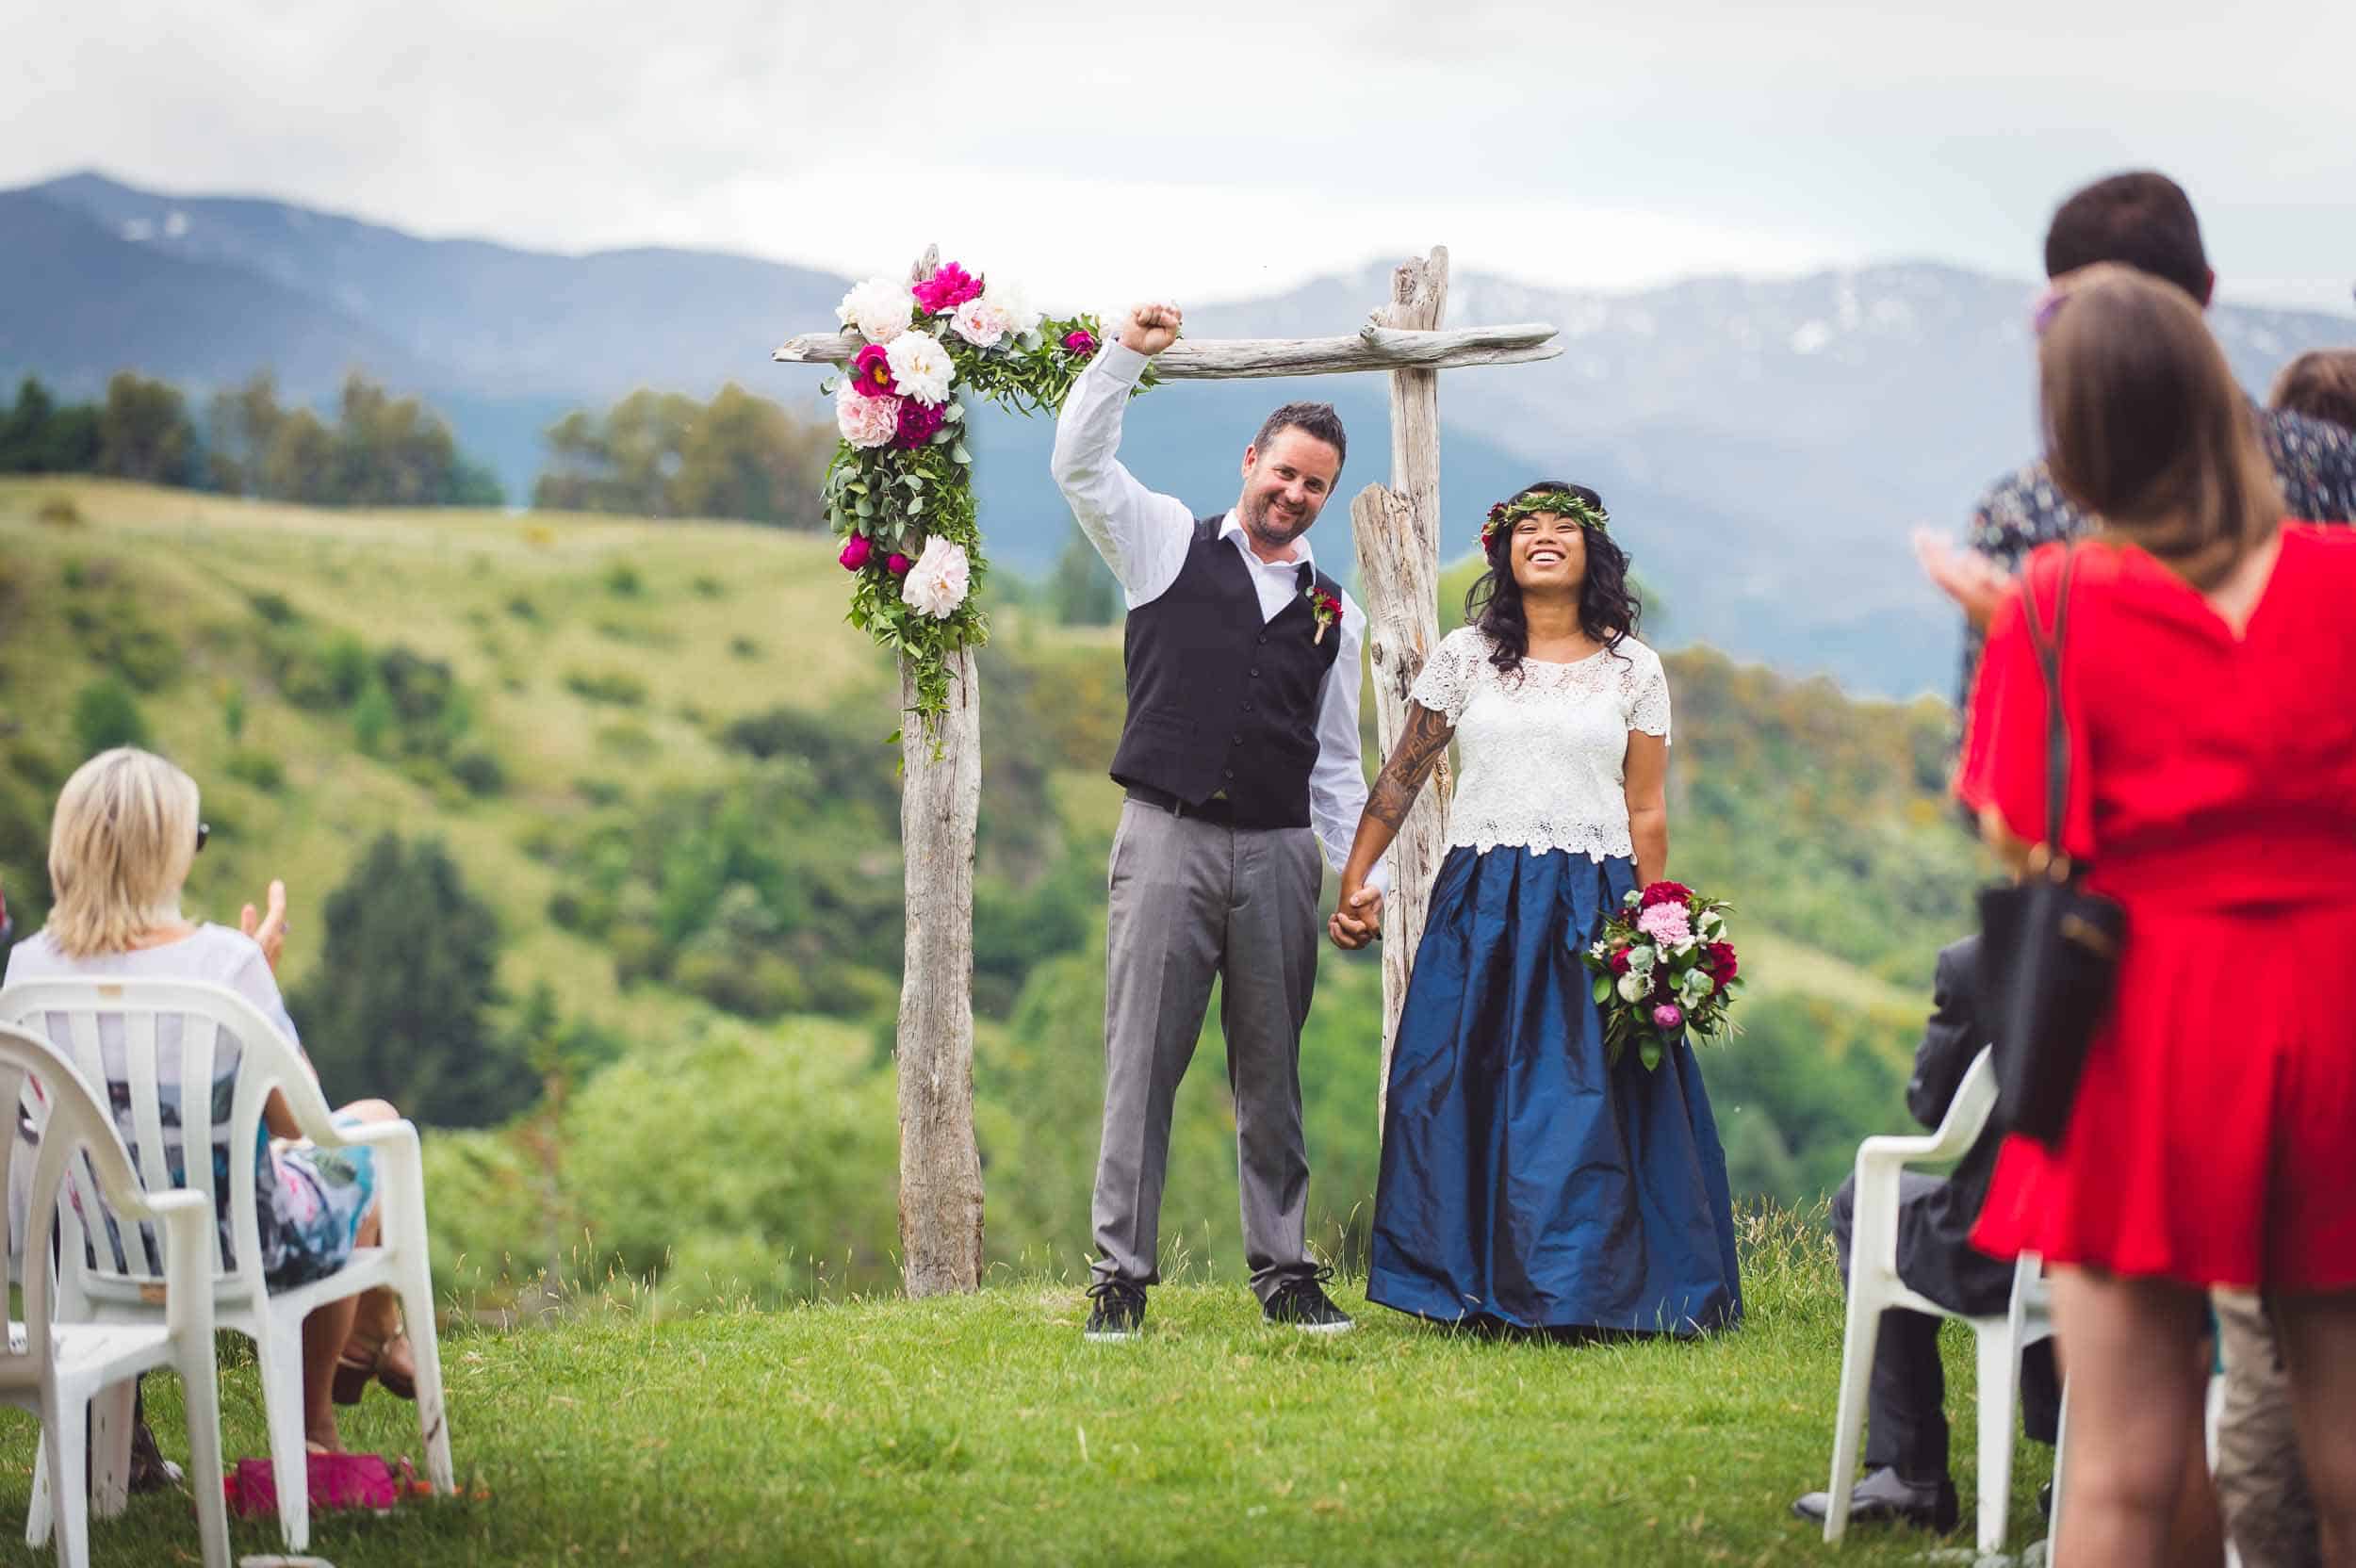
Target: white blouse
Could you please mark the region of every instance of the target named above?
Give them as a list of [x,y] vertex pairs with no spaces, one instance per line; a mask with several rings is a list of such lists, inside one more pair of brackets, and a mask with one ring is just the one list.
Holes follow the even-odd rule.
[[1433,652],[1410,693],[1411,699],[1453,724],[1463,769],[1449,810],[1448,843],[1485,852],[1502,845],[1587,855],[1595,860],[1633,855],[1624,788],[1624,762],[1630,731],[1669,738],[1670,702],[1665,674],[1656,651],[1630,636],[1612,648],[1568,664],[1524,660],[1519,676],[1508,676],[1488,662],[1494,643],[1469,626],[1449,633]]

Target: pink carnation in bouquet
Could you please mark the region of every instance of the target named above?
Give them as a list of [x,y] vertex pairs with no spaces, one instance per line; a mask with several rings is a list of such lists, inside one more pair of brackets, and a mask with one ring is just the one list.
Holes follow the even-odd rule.
[[1595,974],[1592,996],[1603,1014],[1608,1061],[1614,1065],[1631,1044],[1646,1069],[1654,1070],[1681,1037],[1718,1041],[1738,1032],[1730,1017],[1731,1003],[1741,985],[1736,949],[1725,938],[1729,905],[1701,896],[1683,885],[1665,881],[1629,891],[1606,920],[1597,939],[1581,954],[1582,963]]

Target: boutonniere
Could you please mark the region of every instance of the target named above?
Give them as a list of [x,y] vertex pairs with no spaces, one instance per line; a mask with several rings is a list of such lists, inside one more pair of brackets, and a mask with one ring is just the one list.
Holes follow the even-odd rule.
[[1313,644],[1320,643],[1325,630],[1338,622],[1342,613],[1342,602],[1337,596],[1322,592],[1313,583],[1304,592],[1303,596],[1310,604],[1316,629],[1313,635]]

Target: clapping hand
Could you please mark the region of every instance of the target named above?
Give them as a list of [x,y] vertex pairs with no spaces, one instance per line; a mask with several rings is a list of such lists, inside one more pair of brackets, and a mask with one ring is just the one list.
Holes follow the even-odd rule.
[[1995,563],[1975,549],[1955,550],[1944,536],[1928,528],[1918,528],[1911,538],[1917,558],[1933,583],[1956,602],[1972,625],[1985,629],[2013,581]]
[[258,915],[255,906],[250,902],[243,906],[239,920],[239,929],[260,946],[270,968],[276,970],[287,930],[286,914],[286,890],[283,880],[273,879],[269,885],[266,895],[267,912]]
[[1361,884],[1353,887],[1345,887],[1337,908],[1329,921],[1329,935],[1336,946],[1346,950],[1359,950],[1381,935],[1382,895],[1377,890]]
[[1121,344],[1134,351],[1149,356],[1159,353],[1177,339],[1182,326],[1182,314],[1175,305],[1167,303],[1146,303],[1135,306],[1119,337]]

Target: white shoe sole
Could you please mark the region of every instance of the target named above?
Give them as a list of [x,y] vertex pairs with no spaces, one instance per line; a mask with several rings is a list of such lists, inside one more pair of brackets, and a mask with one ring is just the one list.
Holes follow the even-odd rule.
[[1352,1320],[1329,1324],[1287,1324],[1269,1321],[1269,1326],[1290,1328],[1299,1332],[1317,1334],[1336,1334],[1350,1331],[1355,1328],[1356,1323]]
[[1142,1337],[1142,1330],[1126,1331],[1084,1331],[1085,1342],[1096,1344],[1118,1344],[1133,1342]]

